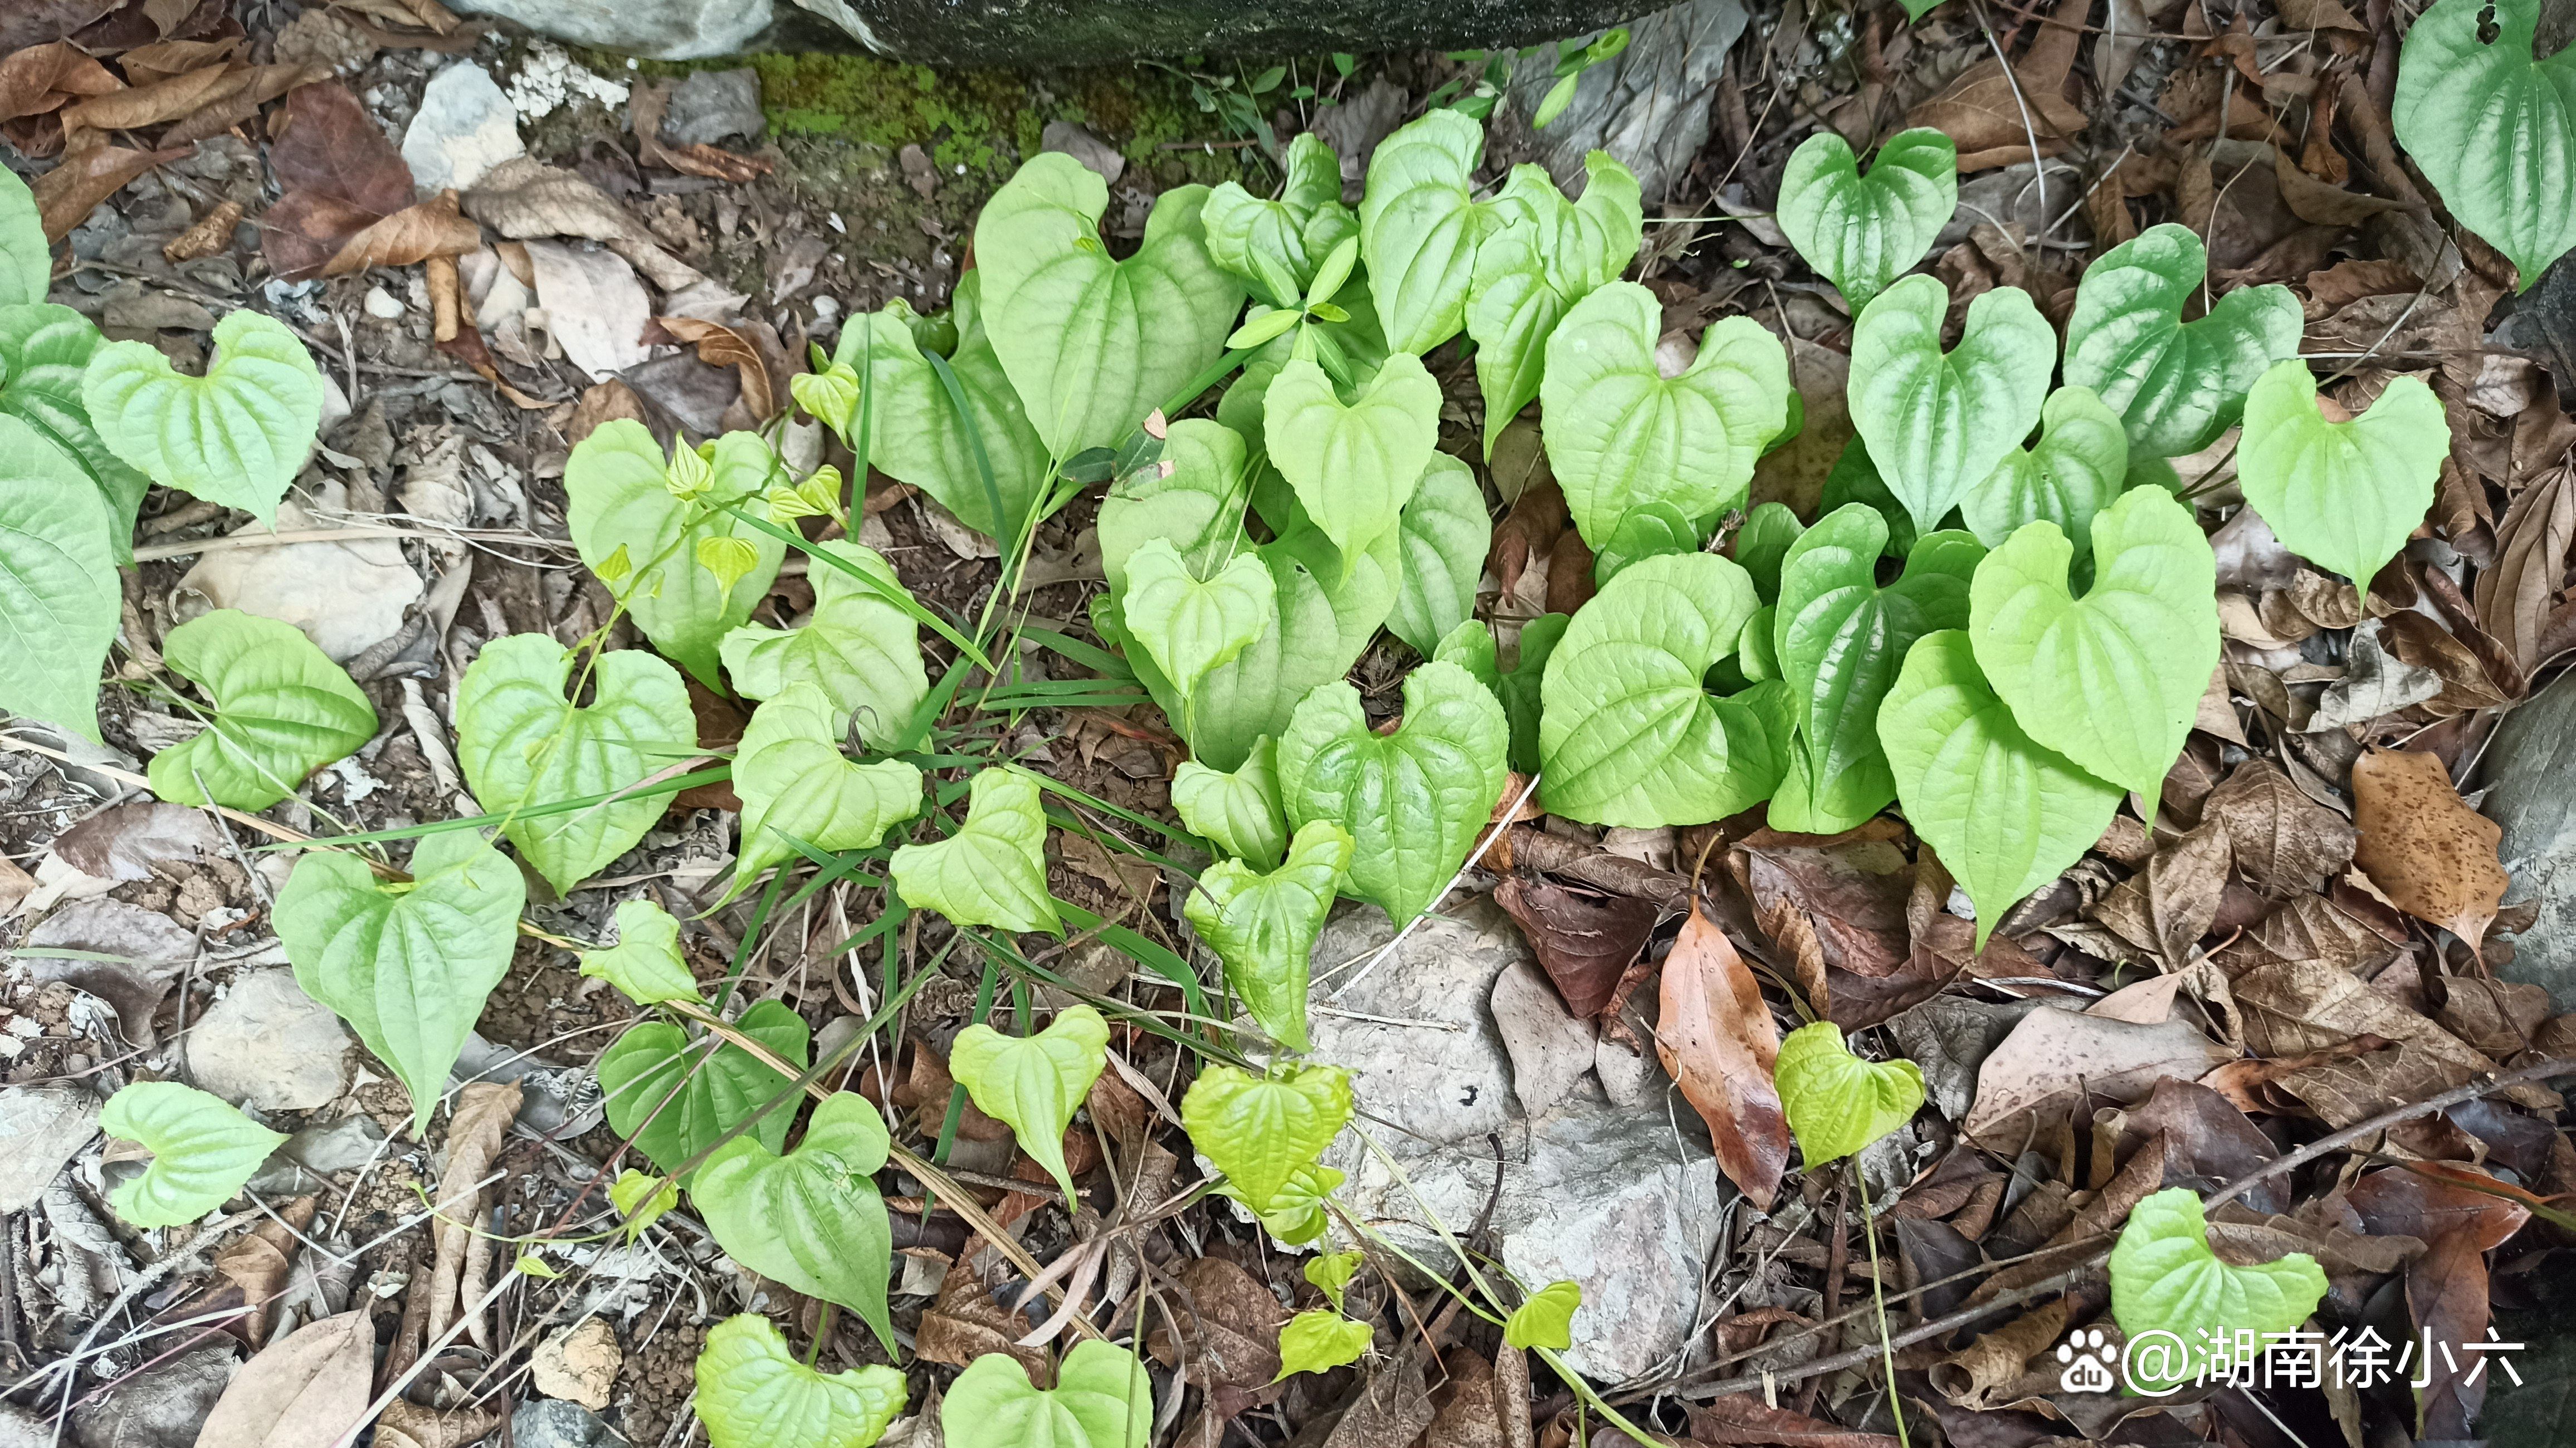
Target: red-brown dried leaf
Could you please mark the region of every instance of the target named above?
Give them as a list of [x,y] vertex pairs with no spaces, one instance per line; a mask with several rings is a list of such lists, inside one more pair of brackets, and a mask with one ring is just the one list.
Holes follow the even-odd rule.
[[1662,1064],[1707,1125],[1720,1167],[1759,1209],[1767,1210],[1776,1196],[1792,1142],[1771,1076],[1779,1045],[1777,1028],[1755,979],[1730,940],[1695,904],[1663,965],[1657,1051]]
[[408,207],[414,201],[414,180],[396,148],[347,88],[334,82],[302,86],[287,96],[283,131],[269,148],[269,162],[286,192],[311,191],[380,218]]
[[66,43],[56,42],[15,51],[0,59],[0,121],[54,112],[83,98],[101,96],[120,90],[124,84],[94,59]]
[[[2488,1271],[2484,1254],[2512,1237],[2531,1217],[2527,1207],[2493,1193],[2434,1179],[2429,1174],[2388,1168],[2368,1174],[2355,1183],[2347,1198],[2372,1233],[2413,1236],[2427,1242],[2429,1249],[2406,1268],[2408,1310],[2419,1331],[2442,1345],[2484,1341],[2490,1316]],[[2485,1373],[2469,1381],[2469,1370],[2482,1356],[2461,1351],[2433,1357],[2431,1381],[2418,1395],[2422,1440],[2466,1438],[2485,1396]]]
[[1497,886],[1494,897],[1519,925],[1541,964],[1573,1015],[1586,1020],[1598,1015],[1610,1001],[1623,973],[1641,952],[1661,913],[1652,904],[1635,898],[1575,890],[1549,883],[1510,877]]
[[433,200],[422,202],[372,222],[348,237],[320,270],[319,276],[337,276],[379,265],[408,266],[433,257],[453,257],[475,251],[481,244],[480,227],[459,213],[455,193],[450,191]]

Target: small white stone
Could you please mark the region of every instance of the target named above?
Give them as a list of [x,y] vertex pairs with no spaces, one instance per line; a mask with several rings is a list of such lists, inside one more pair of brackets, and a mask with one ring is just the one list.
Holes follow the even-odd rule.
[[393,320],[402,317],[406,310],[402,302],[390,294],[381,286],[371,286],[365,296],[363,306],[368,315],[383,320]]
[[421,193],[433,195],[444,189],[468,189],[495,165],[526,154],[517,127],[520,112],[481,66],[468,61],[455,64],[433,76],[424,89],[421,104],[404,135],[401,150]]

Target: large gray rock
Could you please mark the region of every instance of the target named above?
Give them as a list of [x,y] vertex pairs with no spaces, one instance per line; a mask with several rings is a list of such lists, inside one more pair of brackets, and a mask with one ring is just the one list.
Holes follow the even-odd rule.
[[0,1091],[0,1215],[30,1211],[62,1169],[96,1133],[101,1103],[91,1093],[69,1085],[11,1087]]
[[[1630,45],[1621,54],[1580,74],[1570,105],[1542,131],[1533,133],[1534,156],[1569,191],[1582,179],[1584,156],[1593,149],[1605,149],[1636,173],[1647,204],[1658,202],[1710,137],[1713,97],[1730,51],[1747,26],[1747,12],[1739,0],[1690,0],[1632,22]],[[1553,56],[1545,50],[1518,62],[1507,94],[1518,116],[1531,116],[1556,82]],[[1571,55],[1579,43],[1569,38],[1561,49]]]
[[2482,810],[2502,827],[2498,856],[2512,877],[2506,903],[2538,902],[2539,912],[2534,928],[2512,938],[2516,959],[2498,972],[2502,978],[2545,986],[2559,1011],[2576,1010],[2576,675],[2567,675],[2506,716],[2492,740],[2478,782],[2485,790]]

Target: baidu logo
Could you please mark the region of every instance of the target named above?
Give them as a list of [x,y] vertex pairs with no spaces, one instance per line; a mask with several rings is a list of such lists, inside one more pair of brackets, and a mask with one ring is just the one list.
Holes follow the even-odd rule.
[[2060,1377],[2061,1391],[2072,1394],[2101,1394],[2111,1392],[2117,1383],[2112,1369],[2120,1354],[2120,1347],[2099,1329],[2077,1330],[2056,1349],[2056,1357],[2065,1366]]

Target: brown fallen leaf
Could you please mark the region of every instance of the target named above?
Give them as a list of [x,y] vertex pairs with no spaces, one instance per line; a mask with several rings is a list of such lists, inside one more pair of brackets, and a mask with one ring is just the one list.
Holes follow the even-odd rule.
[[2089,124],[2084,110],[2065,99],[2064,89],[2086,27],[2090,0],[2060,0],[2051,22],[2038,27],[2037,35],[2008,75],[2000,61],[1990,55],[1960,74],[1951,84],[1908,112],[1908,125],[1941,129],[1957,146],[1961,173],[2029,161],[2033,135],[2044,155],[2055,155]]
[[1660,1061],[1709,1128],[1719,1166],[1759,1209],[1767,1210],[1776,1195],[1789,1152],[1790,1136],[1771,1077],[1779,1045],[1778,1030],[1751,972],[1728,937],[1694,904],[1663,965],[1656,1045]]
[[2094,1098],[2123,1103],[2147,1097],[2157,1080],[2171,1075],[2193,1080],[2236,1054],[2210,1041],[2196,1025],[2178,1018],[2147,1025],[2045,1005],[2020,1021],[1979,1067],[1975,1102],[1961,1129],[1981,1140],[2013,1143],[2006,1149],[2018,1150],[2031,1115],[2062,1111],[2081,1091]]
[[469,1407],[443,1412],[398,1398],[389,1404],[375,1425],[375,1443],[381,1448],[463,1448],[488,1436],[499,1426],[499,1414]]
[[[460,1089],[446,1137],[447,1164],[439,1181],[438,1214],[430,1225],[435,1259],[429,1285],[428,1338],[436,1340],[466,1307],[470,1247],[486,1239],[475,1231],[486,1189],[479,1183],[488,1174],[521,1102],[522,1088],[517,1082],[471,1082]],[[479,1344],[484,1341],[480,1315],[467,1320],[467,1335]]]
[[737,367],[741,381],[741,401],[756,422],[765,423],[778,414],[780,390],[761,349],[741,331],[722,324],[690,317],[666,316],[654,320],[680,342],[695,346],[699,360],[713,367]]
[[2476,954],[2510,884],[2497,855],[2502,828],[2462,802],[2440,757],[2420,751],[2370,750],[2352,764],[2352,784],[2358,840],[2354,862],[2377,889],[2397,908],[2458,935]]
[[165,146],[211,138],[250,120],[261,107],[301,86],[327,79],[331,73],[327,65],[316,62],[284,62],[250,67],[245,82],[220,99],[173,123],[162,135]]
[[643,164],[740,186],[774,169],[767,159],[743,156],[702,142],[673,147],[661,141],[660,132],[673,82],[654,81],[637,84],[631,93],[629,119],[637,144],[638,158]]
[[288,191],[261,219],[264,251],[277,274],[290,280],[340,274],[374,264],[408,264],[432,255],[455,255],[480,245],[479,230],[459,215],[451,199],[413,205],[413,178],[408,166],[347,88],[331,83],[301,86],[287,99],[285,134],[270,146],[271,165]]
[[87,219],[93,210],[145,171],[193,154],[194,145],[147,151],[96,143],[69,150],[60,163],[31,183],[43,232],[49,242],[60,242]]
[[376,266],[406,266],[435,258],[450,258],[475,251],[482,244],[479,226],[459,213],[455,191],[448,191],[433,200],[418,203],[373,222],[347,238],[317,274],[324,277],[343,275]]
[[[50,114],[86,98],[111,94],[125,85],[94,58],[65,42],[58,42],[28,47],[0,58],[0,121]],[[60,128],[54,126],[55,146],[59,148]]]
[[1291,1315],[1264,1284],[1235,1262],[1217,1257],[1199,1257],[1186,1264],[1176,1276],[1185,1306],[1147,1335],[1146,1352],[1166,1366],[1188,1365],[1190,1378],[1203,1386],[1222,1384],[1256,1391],[1276,1379],[1282,1366],[1277,1336]]
[[2206,818],[2200,828],[2158,848],[2140,873],[2112,890],[2093,909],[2092,916],[2134,946],[2160,959],[2167,970],[2178,970],[2191,960],[2198,942],[2209,931],[2229,877],[2230,834],[2223,824]]
[[[2372,1233],[2417,1237],[2427,1243],[2427,1251],[2406,1267],[2406,1301],[2418,1333],[2429,1333],[2429,1341],[2450,1345],[2485,1340],[2491,1309],[2486,1252],[2502,1245],[2531,1218],[2528,1208],[2499,1194],[2401,1169],[2386,1169],[2363,1176],[2346,1196]],[[2486,1393],[2485,1373],[2470,1373],[2481,1354],[2444,1352],[2448,1365],[2428,1360],[2430,1383],[2419,1390],[2420,1440],[2467,1437]],[[2456,1181],[2488,1185],[2481,1174],[2453,1166]]]
[[1494,898],[1520,927],[1546,973],[1574,1016],[1590,1020],[1606,1006],[1622,975],[1641,952],[1661,913],[1653,904],[1630,897],[1575,890],[1545,882],[1508,877],[1495,889]]
[[249,81],[249,67],[219,62],[166,80],[95,95],[65,108],[60,114],[68,147],[80,147],[84,131],[127,131],[155,126],[184,117],[224,99]]
[[2479,574],[2473,591],[2480,625],[2509,651],[2527,673],[2541,658],[2540,644],[2576,539],[2576,469],[2556,468],[2533,481],[2514,499],[2496,528],[2496,562]]
[[2343,817],[2309,799],[2274,765],[2256,756],[2239,764],[2205,801],[2203,817],[2224,827],[2237,870],[2249,885],[2270,899],[2283,900],[2313,891],[2342,872],[2351,861],[2356,841],[2354,829]]
[[205,66],[229,59],[242,45],[242,36],[219,36],[211,39],[164,40],[133,49],[117,57],[119,67],[130,85],[142,86],[192,73]]
[[[1504,1409],[1499,1405],[1498,1376],[1495,1365],[1468,1347],[1454,1347],[1441,1357],[1447,1380],[1432,1392],[1436,1415],[1423,1441],[1446,1448],[1511,1448],[1511,1440],[1504,1423]],[[1517,1402],[1512,1407],[1525,1411]]]
[[517,157],[494,168],[463,196],[464,213],[510,239],[573,237],[602,241],[664,292],[681,291],[708,279],[662,248],[657,238],[608,194],[573,171],[547,165],[530,157]]
[[361,1309],[318,1320],[281,1339],[244,1364],[225,1389],[199,1431],[197,1442],[227,1448],[300,1448],[332,1442],[357,1428],[369,1402],[375,1343],[370,1313]]

